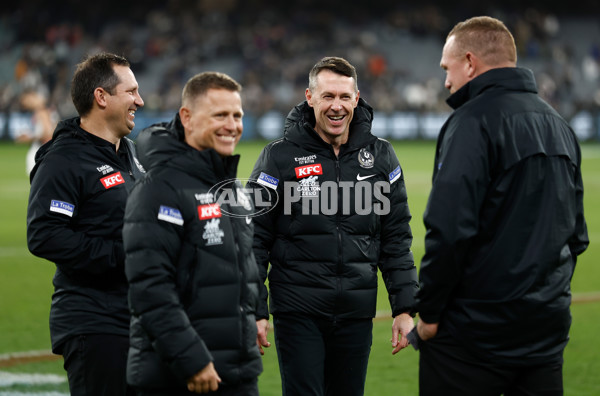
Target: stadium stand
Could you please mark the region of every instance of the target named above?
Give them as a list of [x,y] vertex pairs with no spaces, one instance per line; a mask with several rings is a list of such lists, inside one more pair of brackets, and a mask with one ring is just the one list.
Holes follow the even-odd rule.
[[75,65],[85,54],[106,50],[124,55],[132,62],[146,105],[138,114],[134,133],[152,122],[169,118],[178,107],[182,85],[195,73],[205,70],[219,70],[230,74],[244,85],[245,138],[273,138],[279,135],[283,119],[291,107],[303,100],[307,71],[321,56],[334,55],[345,57],[358,67],[360,94],[377,110],[375,134],[394,139],[434,138],[450,109],[445,103],[447,92],[443,86],[444,75],[438,64],[446,33],[456,22],[470,16],[487,14],[502,19],[514,33],[519,51],[519,65],[534,70],[541,94],[574,126],[581,140],[600,139],[600,25],[597,19],[600,9],[598,1],[580,0],[575,5],[538,1],[525,2],[506,0],[494,6],[471,0],[449,2],[419,2],[374,0],[357,5],[333,1],[304,0],[289,2],[254,0],[145,1],[141,7],[111,0],[98,2],[79,2],[74,0],[53,4],[40,0],[32,0],[18,5],[3,4],[0,9],[0,138],[11,139],[28,127],[29,117],[19,106],[18,96],[24,89],[35,87],[48,95],[51,104],[63,118],[75,114],[69,95],[69,79]]

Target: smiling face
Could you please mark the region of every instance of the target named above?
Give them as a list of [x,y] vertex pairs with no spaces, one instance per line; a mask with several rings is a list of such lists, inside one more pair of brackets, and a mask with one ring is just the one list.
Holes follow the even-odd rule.
[[179,112],[181,120],[185,130],[185,139],[187,144],[198,150],[212,148],[222,156],[229,156],[233,154],[235,148],[241,137],[243,130],[242,118],[243,114],[241,100],[239,92],[222,89],[210,88],[205,93],[188,102],[188,106],[182,106]]
[[137,109],[145,105],[138,91],[138,85],[134,75],[130,68],[125,66],[116,65],[113,70],[118,77],[119,82],[114,89],[112,95],[106,91],[106,114],[108,122],[112,125],[115,135],[120,138],[129,134],[135,126],[134,120]]
[[339,146],[347,141],[349,133],[349,126],[352,120],[354,111],[358,103],[359,93],[355,88],[355,83],[354,78],[345,76],[334,72],[330,70],[325,69],[318,74],[316,79],[317,83],[312,91],[309,87],[305,93],[308,104],[313,108],[316,120],[315,131],[327,142],[335,146]]

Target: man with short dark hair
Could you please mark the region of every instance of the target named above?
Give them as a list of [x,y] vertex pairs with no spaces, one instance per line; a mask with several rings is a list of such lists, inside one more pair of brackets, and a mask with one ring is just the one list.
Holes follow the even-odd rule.
[[113,54],[101,53],[89,57],[78,65],[72,80],[71,97],[80,117],[62,121],[57,125],[51,141],[42,146],[37,153],[35,166],[31,173],[31,186],[27,218],[28,247],[32,253],[56,263],[56,273],[53,280],[55,290],[50,311],[50,329],[53,353],[63,355],[72,395],[120,395],[131,394],[132,390],[127,387],[125,377],[130,317],[127,304],[127,283],[124,271],[124,254],[122,236],[123,217],[127,196],[136,179],[140,178],[144,170],[138,163],[133,142],[126,137],[134,127],[135,112],[145,104],[138,91],[138,84],[126,58]]
[[267,332],[269,313],[273,315],[275,338],[284,395],[363,395],[372,338],[372,320],[376,312],[378,269],[382,272],[392,310],[392,354],[409,345],[406,336],[414,326],[411,311],[417,286],[417,276],[411,251],[412,236],[409,224],[411,217],[408,206],[403,174],[392,145],[370,133],[374,110],[359,95],[355,68],[342,57],[325,57],[315,64],[309,75],[309,85],[305,92],[306,100],[291,111],[286,120],[284,137],[266,146],[255,165],[249,186],[264,187],[260,204],[269,203],[271,210],[255,218],[255,251],[262,281],[269,278],[270,312],[267,306],[267,288],[263,284],[259,312],[259,345],[268,347]]
[[[185,395],[191,392],[233,396],[243,395],[248,396],[258,395],[257,377],[262,372],[262,363],[256,342],[257,332],[255,313],[258,296],[258,271],[252,249],[252,203],[235,180],[239,155],[232,154],[243,133],[241,86],[229,76],[215,72],[203,72],[189,79],[182,92],[182,105],[172,121],[156,124],[142,131],[138,138],[140,161],[148,171],[146,177],[136,185],[127,203],[123,233],[126,252],[126,273],[130,284],[129,299],[132,313],[130,354],[127,370],[129,383],[143,395]],[[218,187],[227,183],[232,199],[219,199]]]
[[418,333],[424,342],[420,343],[420,391],[422,395],[562,395],[563,352],[568,340],[571,318],[569,309],[571,298],[570,283],[578,256],[589,244],[583,210],[583,191],[580,148],[574,133],[565,120],[538,96],[534,76],[530,70],[516,67],[516,49],[512,34],[500,20],[483,16],[458,23],[448,35],[442,53],[441,66],[446,72],[445,86],[451,93],[447,103],[455,110],[442,128],[438,138],[432,188],[424,217],[426,228],[425,251],[420,270],[420,289],[417,295]]

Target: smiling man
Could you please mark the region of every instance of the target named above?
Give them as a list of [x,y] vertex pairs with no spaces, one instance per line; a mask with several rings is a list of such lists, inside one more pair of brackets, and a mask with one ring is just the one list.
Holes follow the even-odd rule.
[[215,186],[235,178],[239,156],[232,154],[243,133],[241,86],[229,76],[215,72],[205,72],[192,77],[183,88],[182,105],[172,121],[154,125],[140,132],[138,143],[141,162],[148,171],[147,176],[136,185],[127,203],[124,231],[127,277],[130,283],[130,305],[133,316],[131,327],[131,345],[127,370],[129,383],[144,395],[183,395],[191,392],[221,395],[258,395],[257,378],[263,368],[257,344],[257,326],[255,316],[258,294],[258,272],[252,249],[251,203],[239,185],[232,189],[238,200],[248,205],[236,205],[221,202],[217,197]]
[[[266,347],[269,313],[273,316],[283,395],[363,395],[372,338],[372,320],[375,315],[379,268],[383,274],[392,310],[392,354],[407,346],[406,334],[414,327],[412,317],[406,313],[412,309],[417,288],[417,277],[411,250],[412,235],[409,225],[410,217],[403,174],[391,144],[370,134],[374,110],[360,97],[355,68],[342,57],[326,57],[317,62],[309,73],[309,85],[305,92],[306,101],[295,107],[288,115],[283,138],[267,145],[255,165],[249,185],[264,186],[262,200],[273,204],[275,209],[255,218],[255,237],[254,248],[263,284],[269,273],[270,312],[267,303],[268,295],[266,285],[261,285],[260,307],[257,314],[260,347]],[[284,197],[273,203],[272,197]],[[267,194],[269,188],[278,194]]]
[[57,125],[51,140],[40,148],[36,155],[36,164],[31,173],[31,186],[27,218],[28,247],[32,253],[55,263],[54,290],[50,314],[50,329],[53,352],[64,356],[64,367],[67,371],[71,395],[117,395],[133,394],[126,384],[125,377],[130,317],[127,302],[127,283],[124,271],[124,253],[122,237],[123,216],[127,196],[134,183],[144,171],[137,161],[134,143],[126,137],[133,130],[136,110],[145,105],[138,91],[138,85],[126,59],[113,54],[102,53],[90,57],[78,65],[72,81],[71,96],[79,117],[64,120]]

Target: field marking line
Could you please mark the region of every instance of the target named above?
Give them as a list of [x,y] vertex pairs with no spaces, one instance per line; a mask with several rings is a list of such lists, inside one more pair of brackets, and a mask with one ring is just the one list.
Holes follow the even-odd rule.
[[54,391],[50,392],[43,391],[37,392],[28,392],[12,391],[6,392],[8,391],[0,391],[0,396],[69,396],[69,394],[67,393],[55,392]]
[[[62,359],[62,356],[53,354],[50,350],[40,350],[36,351],[17,352],[5,354],[0,354],[0,368],[5,367],[11,367],[17,365],[45,361],[53,361]],[[592,303],[600,301],[600,292],[586,292],[584,293],[575,293],[572,297],[572,304]],[[377,321],[391,319],[391,311],[377,311],[374,320]],[[269,327],[272,331],[272,323],[269,323]],[[0,396],[4,396],[1,393]]]
[[54,374],[26,373],[16,373],[0,371],[0,387],[8,387],[16,385],[34,385],[57,384],[65,383],[67,380],[66,376],[62,376]]
[[53,361],[62,359],[62,356],[53,354],[50,350],[39,350],[35,351],[18,352],[10,353],[0,355],[0,368],[5,367],[9,367],[21,364],[25,364],[29,363],[45,361]]

